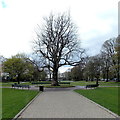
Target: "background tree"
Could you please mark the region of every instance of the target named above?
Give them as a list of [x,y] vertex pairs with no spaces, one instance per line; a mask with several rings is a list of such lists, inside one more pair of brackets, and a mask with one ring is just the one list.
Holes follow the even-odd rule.
[[33,67],[33,72],[32,81],[36,81],[45,80],[47,76],[47,72],[45,68],[44,70],[44,67],[43,67],[45,63],[44,59],[40,59],[39,57],[34,54],[32,54],[26,57],[26,59],[27,63],[31,64]]
[[95,72],[93,68],[94,68],[93,65],[94,67],[94,63],[92,59],[91,61],[89,57],[89,61],[86,65],[84,72],[84,74],[86,81],[90,80],[93,81],[95,76]]
[[34,42],[34,51],[39,55],[40,59],[43,58],[45,59],[45,64],[42,66],[51,69],[52,73],[53,80],[51,85],[55,86],[59,85],[58,82],[58,68],[64,65],[74,65],[78,63],[79,63],[81,55],[82,55],[83,51],[84,50],[81,50],[79,46],[79,42],[77,30],[76,26],[73,23],[71,19],[70,15],[62,14],[55,15],[51,14],[50,15],[48,18],[44,18],[44,23],[42,27],[38,26],[37,31],[36,29],[37,38]]
[[23,75],[26,69],[26,66],[25,61],[17,56],[13,56],[13,57],[6,60],[3,64],[3,68],[4,72],[9,73],[9,77],[13,78],[16,77],[19,85],[20,82],[20,79],[22,75],[22,73]]
[[7,60],[3,62],[3,68],[4,72],[9,73],[9,78],[11,78],[11,80],[17,79],[19,85],[20,81],[31,81],[36,80],[45,79],[46,75],[45,71],[39,72],[38,70],[38,66],[37,66],[31,62],[29,58],[26,55],[22,54],[18,54],[16,55],[11,58],[5,59]]
[[0,57],[0,81],[2,81],[2,77],[3,77],[5,76],[2,76],[3,70],[2,71],[3,65],[3,61],[4,63],[5,59],[1,54]]
[[115,48],[117,59],[117,81],[120,82],[120,36],[119,34],[116,40],[115,47]]
[[89,80],[94,81],[92,80],[97,79],[96,83],[98,84],[98,80],[100,76],[100,69],[101,63],[100,56],[99,55],[93,56],[88,58],[88,62],[86,64],[84,72],[85,75],[83,75],[87,77],[86,80],[88,79]]
[[[108,82],[110,72],[110,68],[113,66],[116,66],[115,51],[115,44],[116,38],[111,38],[113,39],[106,40],[103,45],[101,51],[101,55],[104,62],[103,61],[104,66],[104,70],[106,74],[106,78],[107,78],[106,82]],[[115,72],[114,75],[115,75],[114,78],[116,75],[116,71],[117,73],[116,68],[114,72]]]
[[108,82],[109,78],[110,71],[111,65],[111,61],[110,57],[108,57],[103,51],[101,54],[102,66],[101,65],[102,69],[102,75],[105,80],[106,78],[106,82]]
[[76,66],[71,69],[71,77],[74,81],[78,81],[83,80],[83,70],[84,70],[82,66],[82,64],[80,64]]
[[0,64],[1,64],[7,59],[3,57],[5,56],[0,55]]
[[71,71],[71,76],[74,81],[79,81],[81,76],[80,77],[80,72],[81,70],[79,66],[76,66],[72,68]]

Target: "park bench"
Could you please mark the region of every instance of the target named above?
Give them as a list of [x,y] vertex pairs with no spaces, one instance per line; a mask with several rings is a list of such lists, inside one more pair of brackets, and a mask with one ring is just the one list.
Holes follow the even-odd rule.
[[88,84],[90,85],[86,85],[86,90],[88,88],[97,87],[100,85],[98,84]]
[[30,86],[28,85],[24,85],[16,84],[12,84],[12,88],[18,87],[16,88],[22,88],[23,89],[24,88],[28,88],[29,90]]
[[23,88],[28,88],[29,90],[30,86],[28,85],[24,85],[20,86]]
[[17,84],[12,84],[12,88],[19,87],[21,87],[21,85]]

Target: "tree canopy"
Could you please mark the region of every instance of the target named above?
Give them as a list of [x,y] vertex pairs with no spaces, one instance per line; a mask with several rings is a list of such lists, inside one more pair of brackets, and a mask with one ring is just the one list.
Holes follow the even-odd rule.
[[19,84],[21,82],[19,81],[23,81],[26,80],[24,81],[28,80],[26,81],[45,79],[46,75],[46,72],[45,71],[39,72],[38,68],[36,66],[33,62],[31,62],[29,58],[23,54],[18,54],[14,56],[13,56],[10,58],[6,59],[3,63],[3,71],[9,74],[9,79],[13,80],[17,80]]
[[13,56],[12,58],[8,58],[3,64],[3,68],[4,72],[9,73],[9,74],[11,78],[15,78],[16,77],[19,84],[21,76],[25,71],[26,69],[26,64],[24,60],[22,60],[24,59],[17,56]]
[[58,68],[64,65],[73,65],[78,64],[82,55],[83,51],[80,47],[79,44],[79,40],[77,28],[74,23],[73,23],[71,18],[70,15],[63,14],[59,14],[55,15],[51,14],[49,15],[51,16],[44,18],[44,22],[43,26],[39,26],[38,24],[38,27],[36,31],[37,38],[34,42],[34,50],[37,55],[41,58],[39,59],[43,59],[44,64],[43,67],[47,67],[48,69],[52,71],[53,75],[52,73],[53,78],[52,85],[58,85]]

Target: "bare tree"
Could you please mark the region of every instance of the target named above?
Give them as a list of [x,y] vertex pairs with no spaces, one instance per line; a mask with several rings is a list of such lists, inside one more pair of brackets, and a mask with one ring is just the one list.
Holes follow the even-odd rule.
[[34,54],[28,55],[27,55],[25,59],[26,61],[27,62],[33,65],[34,67],[34,71],[32,80],[36,80],[37,81],[41,79],[41,76],[45,76],[43,75],[47,73],[47,72],[45,68],[46,67],[42,67],[45,66],[45,59],[44,59],[33,53]]
[[7,59],[5,58],[4,58],[1,54],[0,57],[0,64],[1,64]]
[[1,54],[0,57],[0,81],[2,81],[2,73],[3,71],[2,72],[3,62],[7,59],[5,58],[4,58]]
[[95,79],[96,79],[96,84],[98,84],[99,76],[100,78],[101,64],[100,55],[99,54],[94,56],[89,57],[84,70],[85,77],[87,77],[86,82],[88,79],[92,81]]
[[117,81],[120,82],[120,35],[117,36],[119,37],[117,37],[115,46],[117,58]]
[[111,66],[115,66],[116,64],[116,60],[114,56],[115,56],[115,44],[116,38],[111,38],[113,39],[106,40],[103,45],[101,51],[101,55],[103,60],[104,58],[104,68],[106,72],[106,76],[107,80],[106,82],[108,82],[110,68]]
[[38,25],[36,32],[37,38],[34,42],[34,50],[40,57],[45,59],[46,62],[44,67],[47,67],[52,70],[52,78],[53,76],[52,85],[54,86],[58,86],[58,68],[64,65],[75,65],[79,63],[81,57],[84,52],[79,46],[79,42],[77,29],[75,25],[73,23],[71,19],[70,15],[62,14],[55,15],[51,14],[50,15],[48,18],[44,18],[44,23],[42,27],[41,27]]

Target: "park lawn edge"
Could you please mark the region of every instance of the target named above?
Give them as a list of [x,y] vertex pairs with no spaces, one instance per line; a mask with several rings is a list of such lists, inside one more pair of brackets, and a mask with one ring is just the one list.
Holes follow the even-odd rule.
[[88,100],[92,103],[97,105],[99,107],[103,109],[114,116],[115,117],[117,118],[120,117],[119,115],[114,112],[110,110],[104,106],[96,102],[91,99],[90,99],[87,97],[83,95],[78,93],[79,92],[72,91],[75,92],[77,94],[82,96],[83,97],[87,98],[87,100]]
[[[81,89],[76,89],[72,92],[78,93],[76,94],[82,95],[82,96],[87,98],[88,99],[92,102],[96,104],[106,110],[114,115],[114,116],[119,117],[120,117],[120,114],[119,109],[118,110],[117,113],[111,109],[107,106],[106,106],[101,103],[97,101],[96,100],[96,99],[91,98],[91,97],[84,94],[85,93],[80,93]],[[92,89],[84,89],[87,90],[94,90]],[[109,88],[114,88],[114,86],[113,86]],[[118,103],[118,109],[119,108],[119,105]],[[102,87],[105,88],[107,87]],[[119,100],[117,101],[119,102]],[[96,89],[96,88],[95,87],[95,89]],[[118,87],[118,89],[119,89],[119,88]],[[119,98],[118,97],[118,99],[119,99]]]
[[43,92],[40,92],[32,99],[19,111],[14,117],[14,119],[17,119],[20,115],[21,114],[25,111],[25,108],[26,110],[29,106],[30,104],[31,106],[32,102]]
[[[27,106],[30,102],[34,100],[34,97],[35,99],[37,95],[41,93],[42,92],[36,91],[36,93],[30,98],[29,99],[27,102],[20,106],[19,107],[16,111],[18,112],[14,113],[14,116],[12,113],[11,117],[8,118],[8,117],[2,115],[2,120],[8,119],[12,119],[15,118],[16,115]],[[4,89],[12,89],[10,88],[1,88]],[[28,91],[26,90],[21,90],[21,88],[20,91]],[[16,89],[18,92],[19,90],[19,89]],[[28,90],[31,91],[35,91],[33,90]],[[4,97],[5,97],[5,96],[4,95]],[[3,103],[2,102],[2,104],[3,104]],[[14,89],[14,90],[15,90],[15,89]]]

